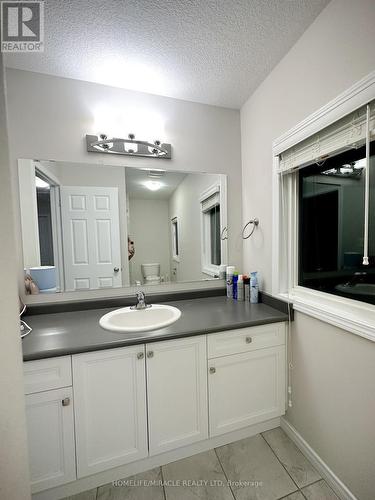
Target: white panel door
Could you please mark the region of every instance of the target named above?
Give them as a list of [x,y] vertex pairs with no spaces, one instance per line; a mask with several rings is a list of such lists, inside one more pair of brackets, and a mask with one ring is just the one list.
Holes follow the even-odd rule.
[[206,337],[202,336],[182,339],[158,342],[146,345],[147,364],[147,388],[148,404],[149,448],[150,455],[155,455],[162,452],[184,446],[208,438],[207,378]]
[[31,481],[31,489],[33,493],[69,482],[76,479],[73,408],[72,387],[62,388],[33,394],[26,395],[26,414],[29,458]]
[[61,211],[64,257],[65,291],[118,287],[122,287],[121,264],[120,231],[119,226],[118,187],[94,187],[62,186],[60,190],[61,196]]
[[80,354],[72,356],[75,404],[75,417],[77,464],[77,474],[79,478],[131,462],[146,457],[148,453],[147,440],[146,389],[144,345]]
[[279,416],[285,413],[285,346],[277,346],[239,354],[221,357],[209,360],[208,369],[209,375],[210,437],[219,435]]

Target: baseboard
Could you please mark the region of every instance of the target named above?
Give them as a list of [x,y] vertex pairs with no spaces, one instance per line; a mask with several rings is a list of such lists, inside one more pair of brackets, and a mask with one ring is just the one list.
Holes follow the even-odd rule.
[[125,465],[104,471],[94,475],[79,479],[75,481],[61,486],[36,493],[32,495],[32,500],[57,500],[77,494],[90,489],[152,469],[205,451],[237,441],[280,426],[280,416],[270,420],[249,426],[245,428],[201,441],[188,446],[147,458]]
[[358,500],[352,492],[348,488],[335,474],[315,451],[303,438],[293,426],[283,417],[280,418],[280,426],[316,469],[334,491],[341,500]]

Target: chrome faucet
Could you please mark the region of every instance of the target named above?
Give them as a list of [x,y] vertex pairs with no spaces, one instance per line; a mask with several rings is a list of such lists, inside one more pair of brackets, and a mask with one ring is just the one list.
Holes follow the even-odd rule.
[[138,291],[136,292],[137,304],[131,307],[131,309],[136,310],[142,310],[151,307],[151,305],[147,305],[145,299],[145,295],[143,291]]

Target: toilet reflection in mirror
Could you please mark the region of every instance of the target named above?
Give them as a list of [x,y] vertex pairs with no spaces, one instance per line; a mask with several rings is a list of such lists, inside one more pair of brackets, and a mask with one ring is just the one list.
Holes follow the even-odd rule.
[[52,161],[19,160],[19,186],[23,257],[26,293],[37,294],[99,289],[217,279],[221,265],[227,265],[227,241],[219,237],[227,223],[226,175],[213,174],[167,171],[156,169],[103,165],[80,164]]

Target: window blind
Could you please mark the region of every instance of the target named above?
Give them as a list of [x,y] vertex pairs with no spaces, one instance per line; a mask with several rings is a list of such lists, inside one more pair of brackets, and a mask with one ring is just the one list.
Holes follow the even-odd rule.
[[[363,106],[352,113],[315,134],[282,153],[280,157],[279,173],[287,173],[305,167],[316,162],[322,161],[327,157],[354,148],[360,147],[364,145],[366,141],[367,119],[367,107]],[[370,121],[369,126],[371,139],[375,138],[375,101],[370,102]]]
[[201,206],[202,212],[206,212],[210,210],[212,208],[218,205],[220,205],[220,192],[218,191],[213,194],[205,199],[201,201]]

